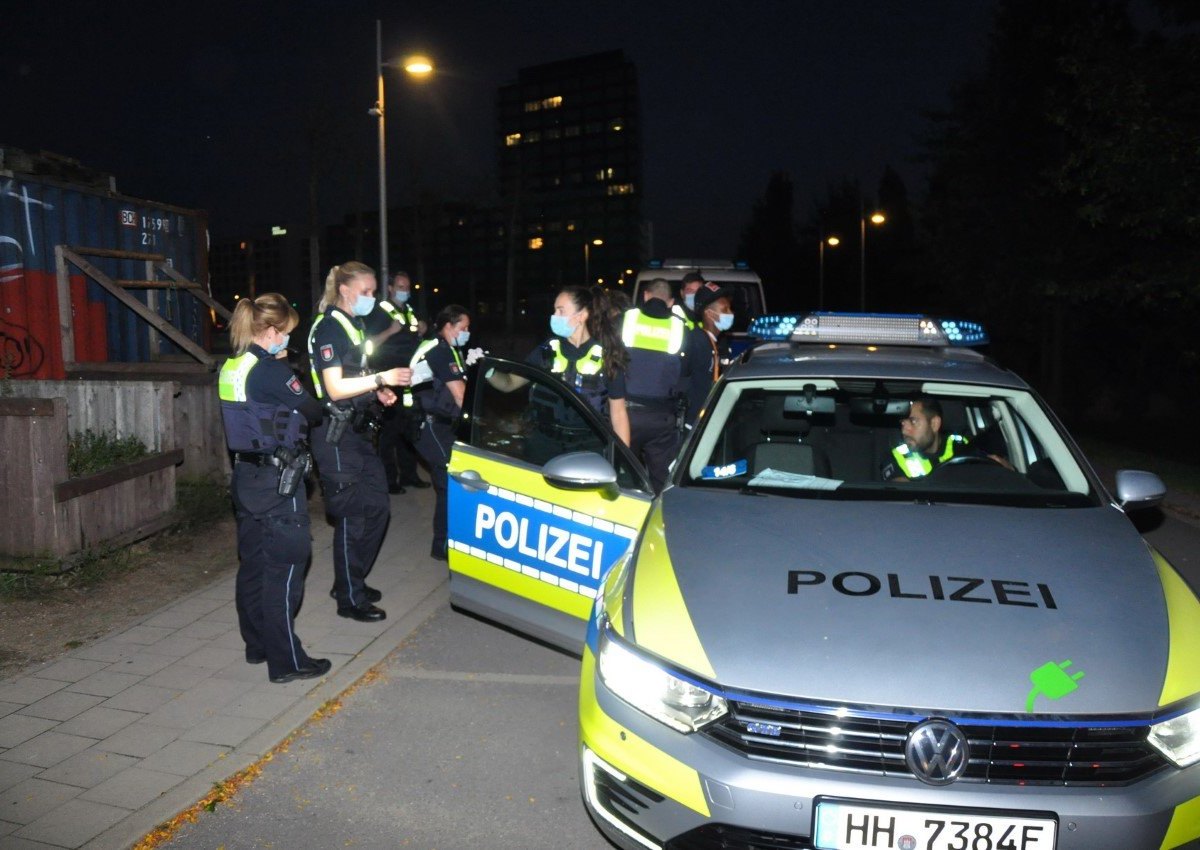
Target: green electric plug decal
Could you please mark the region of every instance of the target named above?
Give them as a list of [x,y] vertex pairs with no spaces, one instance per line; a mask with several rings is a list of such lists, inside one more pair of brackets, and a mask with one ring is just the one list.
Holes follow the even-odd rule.
[[1072,666],[1072,660],[1066,660],[1060,663],[1048,662],[1033,671],[1029,677],[1034,686],[1027,697],[1026,711],[1032,714],[1036,698],[1041,694],[1052,700],[1057,700],[1078,689],[1078,680],[1084,677],[1084,672],[1068,673],[1066,669]]

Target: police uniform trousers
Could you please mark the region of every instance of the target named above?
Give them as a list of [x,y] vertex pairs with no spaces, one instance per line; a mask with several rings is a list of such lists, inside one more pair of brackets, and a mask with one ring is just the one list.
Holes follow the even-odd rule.
[[248,659],[266,658],[269,676],[274,677],[301,669],[310,661],[293,629],[295,616],[302,602],[305,577],[311,553],[311,538],[305,488],[302,481],[291,497],[278,496],[279,468],[271,465],[258,466],[242,462],[234,462],[231,488],[235,508],[239,562],[235,594],[240,629]]
[[323,489],[326,512],[334,522],[334,581],[333,590],[339,609],[369,605],[364,592],[365,579],[374,565],[390,520],[390,498],[382,463],[371,443],[351,428],[347,428],[336,445],[330,445],[325,437],[330,422],[327,417],[313,432],[312,447]]
[[455,439],[455,429],[449,422],[441,418],[427,415],[422,425],[417,444],[417,451],[426,462],[429,468],[431,482],[436,498],[433,520],[433,535],[431,551],[435,553],[445,553],[448,535],[447,524],[447,499],[448,477],[447,468],[453,443]]
[[409,435],[412,419],[419,415],[398,403],[383,409],[381,419],[381,426],[378,436],[378,452],[384,467],[386,479],[389,484],[401,484],[418,479],[416,454]]
[[631,435],[631,450],[645,465],[655,492],[661,492],[669,475],[669,465],[677,455],[681,442],[674,409],[665,404],[661,406],[627,402]]

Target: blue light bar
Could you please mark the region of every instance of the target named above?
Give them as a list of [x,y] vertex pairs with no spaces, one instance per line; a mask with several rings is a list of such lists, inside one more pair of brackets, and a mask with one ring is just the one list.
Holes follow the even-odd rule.
[[760,316],[751,323],[748,334],[761,340],[808,342],[839,344],[949,346],[968,347],[986,345],[991,341],[981,324],[971,321],[948,319],[936,319],[916,314],[891,314],[813,312],[798,314],[776,314]]
[[661,269],[663,266],[663,259],[652,259],[647,262],[647,267],[651,269]]

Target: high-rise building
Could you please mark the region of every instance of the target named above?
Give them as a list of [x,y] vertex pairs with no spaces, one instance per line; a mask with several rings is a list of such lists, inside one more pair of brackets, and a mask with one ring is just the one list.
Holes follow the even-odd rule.
[[635,268],[642,259],[640,199],[642,188],[640,116],[636,70],[621,50],[617,50],[520,69],[517,80],[499,89],[498,136],[500,191],[516,250],[516,279],[524,285],[553,289],[566,284],[616,284],[626,268]]

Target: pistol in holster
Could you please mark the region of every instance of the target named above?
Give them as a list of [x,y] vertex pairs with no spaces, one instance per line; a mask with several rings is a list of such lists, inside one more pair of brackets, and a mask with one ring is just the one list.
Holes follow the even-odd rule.
[[330,419],[325,436],[327,443],[334,445],[338,444],[344,435],[347,428],[351,426],[354,413],[353,408],[340,408],[331,402],[327,402],[325,407]]
[[279,461],[280,473],[277,489],[278,495],[286,497],[294,495],[300,483],[311,470],[312,457],[307,444],[302,441],[294,450],[280,445],[274,450],[274,457]]

